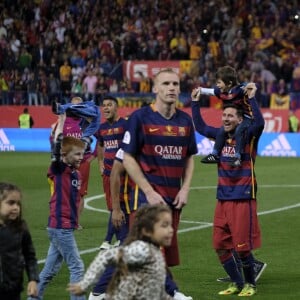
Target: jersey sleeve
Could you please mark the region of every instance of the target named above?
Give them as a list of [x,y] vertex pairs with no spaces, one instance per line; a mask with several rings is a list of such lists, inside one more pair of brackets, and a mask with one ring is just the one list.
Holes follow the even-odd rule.
[[34,281],[38,282],[39,280],[38,266],[37,262],[35,249],[33,244],[31,235],[26,224],[26,226],[23,233],[22,244],[22,252],[25,262],[25,267],[28,279],[28,281]]
[[97,142],[102,148],[104,145],[104,140],[102,134],[101,136],[102,125],[103,124],[101,124],[98,131],[97,132],[96,136]]
[[258,137],[262,134],[264,128],[264,124],[265,124],[263,116],[257,103],[256,98],[250,98],[249,101],[252,111],[253,115],[253,120],[251,125],[249,129],[251,132],[253,136]]
[[122,146],[121,146],[124,151],[125,152],[130,154],[134,156],[136,155],[139,148],[141,148],[140,146],[142,143],[141,133],[142,128],[142,124],[140,120],[141,118],[140,113],[140,109],[132,114],[127,122],[127,129],[124,135],[122,143]]
[[215,96],[215,90],[212,88],[202,88],[201,86],[201,94],[205,95],[214,96]]
[[115,156],[115,159],[122,163],[123,161],[124,156],[124,152],[123,149],[120,148],[120,150],[119,148]]
[[82,290],[86,290],[91,285],[96,283],[100,277],[104,272],[107,266],[110,265],[114,264],[117,260],[119,251],[120,248],[114,248],[106,250],[100,251],[96,257],[90,265],[87,270],[82,281],[78,282]]
[[211,139],[215,139],[217,135],[219,128],[214,127],[207,125],[203,118],[201,114],[200,103],[199,101],[192,101],[192,115],[196,131],[202,135],[206,137]]
[[192,119],[189,117],[190,122],[189,120],[190,125],[189,127],[191,130],[189,137],[188,147],[187,154],[188,155],[193,155],[197,154],[198,150],[196,141],[194,125]]

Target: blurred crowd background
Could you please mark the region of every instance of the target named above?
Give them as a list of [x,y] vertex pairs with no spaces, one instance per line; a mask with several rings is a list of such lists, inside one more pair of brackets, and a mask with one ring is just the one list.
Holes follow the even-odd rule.
[[[188,72],[181,74],[181,93],[189,93],[196,86],[212,87],[215,82],[215,72],[218,67],[228,65],[235,67],[238,72],[240,82],[255,81],[259,86],[259,99],[261,107],[270,107],[275,104],[280,107],[295,109],[300,107],[300,20],[299,1],[243,0],[216,0],[208,1],[186,0],[131,0],[72,0],[2,0],[0,4],[0,105],[51,105],[52,101],[68,102],[71,95],[80,95],[85,99],[93,99],[99,103],[104,93],[151,93],[152,79],[142,76],[139,82],[132,82],[123,76],[122,62],[128,60],[192,60],[194,67]],[[211,102],[203,100],[203,106],[209,106]]]

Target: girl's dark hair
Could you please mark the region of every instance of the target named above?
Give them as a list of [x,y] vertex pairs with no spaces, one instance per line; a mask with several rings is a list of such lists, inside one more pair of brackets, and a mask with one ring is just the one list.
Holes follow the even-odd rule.
[[216,73],[216,78],[217,80],[220,79],[227,85],[231,85],[231,87],[236,86],[238,83],[237,74],[235,69],[229,66],[223,66],[218,69]]
[[[159,220],[161,213],[172,213],[170,208],[166,205],[151,205],[147,204],[140,207],[137,211],[135,215],[134,221],[127,237],[123,244],[124,245],[128,245],[134,241],[141,240],[151,242],[148,236],[145,235],[145,232],[150,233],[154,233],[154,226]],[[120,250],[116,271],[109,285],[107,290],[108,294],[112,294],[112,293],[121,280],[121,278],[128,274],[128,269],[126,264],[124,263],[122,250]]]
[[[4,182],[0,182],[0,203],[6,199],[9,193],[14,192],[14,191],[20,193],[20,194],[22,198],[22,193],[20,188],[16,185],[12,183]],[[9,225],[13,227],[17,230],[19,230],[23,229],[24,225],[24,223],[22,217],[22,206],[20,202],[20,214],[16,220],[12,221],[9,222]]]
[[140,207],[137,211],[135,215],[134,221],[131,228],[127,238],[124,243],[124,245],[130,244],[132,242],[136,240],[144,240],[149,241],[148,237],[144,235],[144,231],[152,233],[154,230],[154,226],[158,221],[161,213],[167,212],[172,213],[169,207],[165,205],[148,205],[148,204]]

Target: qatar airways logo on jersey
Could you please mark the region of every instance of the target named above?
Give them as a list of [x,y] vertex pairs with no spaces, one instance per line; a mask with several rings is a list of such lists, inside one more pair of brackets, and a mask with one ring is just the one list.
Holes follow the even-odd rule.
[[235,148],[232,146],[224,146],[222,150],[222,156],[225,157],[234,157],[235,155]]
[[69,136],[79,139],[82,137],[82,133],[68,133],[65,135]]
[[157,145],[154,147],[155,153],[156,153],[160,155],[163,159],[167,159],[180,160],[182,159],[182,155],[183,147],[181,146],[167,146]]
[[104,145],[105,149],[118,149],[119,147],[119,145],[118,140],[107,140],[109,141],[104,141]]

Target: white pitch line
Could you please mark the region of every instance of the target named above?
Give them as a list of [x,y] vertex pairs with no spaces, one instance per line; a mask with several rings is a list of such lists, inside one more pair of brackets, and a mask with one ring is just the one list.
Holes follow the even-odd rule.
[[300,207],[300,203],[299,203],[292,205],[283,207],[281,208],[274,209],[266,211],[258,212],[258,215],[263,215],[279,212],[295,208]]
[[[296,204],[279,208],[265,211],[259,212],[258,211],[258,215],[265,215],[283,211],[295,208],[300,207],[300,203],[298,203]],[[191,227],[184,229],[179,230],[178,233],[188,232],[191,231],[199,230],[213,226],[213,223],[209,223],[199,222],[203,224],[203,225]],[[197,223],[195,222],[183,221],[183,220],[180,222],[189,223]]]
[[193,224],[207,224],[207,222],[199,221],[194,221],[182,220],[181,218],[180,222],[182,223]]
[[101,195],[100,195],[89,197],[84,199],[84,208],[94,211],[96,211],[109,214],[109,211],[107,209],[103,209],[95,208],[89,205],[89,202],[93,201],[92,200],[104,198],[104,194]]
[[[200,222],[194,221],[189,221],[181,220],[182,223],[186,223],[203,224],[196,226],[178,230],[178,233],[184,233],[197,230],[201,230],[207,228],[212,227],[213,223]],[[105,213],[109,213],[107,210],[94,208],[95,207],[90,206],[89,203],[90,202],[97,199],[104,198],[104,195],[98,195],[94,196],[85,198],[85,202],[84,207],[91,210]],[[265,215],[280,212],[291,209],[295,208],[300,207],[300,203],[296,204],[279,208],[260,212],[258,212],[258,215]],[[268,188],[272,188],[277,187],[284,188],[288,187],[289,188],[299,188],[300,186],[300,185],[264,185],[259,187]],[[80,251],[80,254],[86,254],[95,252],[99,251],[99,247],[95,248],[92,248]],[[208,189],[215,188],[215,186],[209,186],[205,187],[192,187],[189,189]],[[39,265],[45,262],[45,259],[43,259],[38,261]]]
[[211,223],[204,223],[203,221],[203,225],[192,227],[187,228],[178,230],[178,233],[183,233],[191,231],[199,230],[204,229],[210,227],[212,227],[213,224]]

